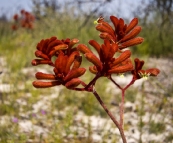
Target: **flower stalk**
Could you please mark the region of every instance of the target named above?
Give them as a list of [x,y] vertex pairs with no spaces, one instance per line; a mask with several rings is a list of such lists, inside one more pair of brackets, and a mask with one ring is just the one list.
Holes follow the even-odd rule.
[[[135,17],[129,24],[125,24],[124,20],[122,18],[118,18],[114,16],[110,16],[110,19],[113,24],[113,26],[106,22],[103,17],[98,18],[94,23],[96,24],[96,29],[100,32],[99,36],[104,41],[100,44],[94,40],[89,40],[89,44],[94,48],[96,52],[93,52],[87,45],[83,44],[78,44],[79,40],[75,38],[71,40],[69,38],[61,40],[54,36],[48,39],[42,39],[37,45],[35,54],[36,58],[31,62],[33,66],[37,66],[41,64],[45,64],[49,65],[52,69],[53,73],[47,73],[37,72],[35,76],[37,80],[32,83],[35,88],[47,88],[57,86],[65,86],[69,90],[92,92],[96,99],[119,130],[123,143],[127,143],[126,138],[124,132],[124,111],[125,93],[128,88],[137,80],[151,76],[156,76],[159,74],[160,70],[156,68],[151,68],[146,70],[142,69],[144,62],[135,57],[134,64],[131,58],[132,53],[131,53],[130,49],[125,49],[140,44],[145,40],[141,37],[136,37],[140,32],[142,28],[139,26],[137,26],[139,20]],[[120,111],[119,120],[114,116],[106,106],[95,89],[96,82],[100,77],[104,77],[109,79],[117,87],[121,90],[121,96]],[[81,66],[82,60],[82,55],[93,65],[89,67],[89,71],[93,74],[96,76],[88,83],[82,80],[81,76],[84,76],[87,69]],[[132,76],[132,80],[124,87],[120,86],[112,77],[112,75],[117,74],[123,74],[125,73],[130,73]]]

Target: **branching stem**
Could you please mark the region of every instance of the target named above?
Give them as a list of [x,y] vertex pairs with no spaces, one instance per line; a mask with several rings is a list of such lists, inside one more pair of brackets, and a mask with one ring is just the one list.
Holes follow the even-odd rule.
[[119,129],[121,136],[121,137],[123,141],[123,143],[127,143],[124,133],[124,131],[122,127],[118,122],[116,119],[108,109],[101,99],[97,92],[94,90],[93,93],[98,101],[99,101],[100,104],[106,112],[117,127]]

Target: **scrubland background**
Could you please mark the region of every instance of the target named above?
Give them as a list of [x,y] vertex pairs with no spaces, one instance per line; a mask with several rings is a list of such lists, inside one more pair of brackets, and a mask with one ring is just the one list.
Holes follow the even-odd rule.
[[[30,11],[35,17],[34,27],[32,30],[23,28],[14,31],[10,28],[14,22],[11,14],[11,18],[6,17],[5,13],[0,18],[0,70],[2,73],[0,76],[0,143],[63,143],[67,142],[74,143],[112,143],[121,142],[119,134],[116,128],[98,103],[92,94],[84,92],[77,92],[68,90],[63,87],[55,87],[47,89],[36,89],[31,85],[35,79],[34,75],[38,71],[52,72],[48,66],[39,66],[35,67],[31,66],[31,61],[35,58],[34,54],[37,43],[43,39],[49,38],[54,35],[60,39],[72,38],[78,38],[81,43],[88,44],[89,39],[94,39],[100,42],[99,33],[92,22],[102,15],[110,24],[109,16],[112,15],[123,18],[128,24],[133,17],[139,17],[139,25],[141,25],[143,30],[140,34],[145,40],[141,45],[134,47],[130,47],[133,53],[133,58],[138,57],[146,61],[145,68],[158,67],[161,71],[160,75],[155,78],[150,78],[146,81],[142,79],[131,88],[127,90],[125,102],[125,133],[129,142],[142,143],[161,143],[165,142],[172,143],[173,139],[173,61],[173,48],[172,44],[173,34],[173,4],[172,0],[163,0],[135,1],[136,3],[116,0],[84,1],[80,0],[68,1],[52,0],[48,1],[44,0],[40,1],[32,0],[33,4]],[[96,83],[96,88],[104,102],[118,119],[120,96],[118,89],[105,79],[101,79]],[[123,79],[115,75],[115,79],[123,85],[127,83],[130,77],[127,74]],[[83,79],[87,82],[94,76],[87,71]],[[89,63],[83,57],[83,67],[88,68]],[[124,3],[129,6],[129,10],[123,7]],[[139,4],[134,8],[132,7],[138,2]],[[20,13],[21,8],[16,13]]]

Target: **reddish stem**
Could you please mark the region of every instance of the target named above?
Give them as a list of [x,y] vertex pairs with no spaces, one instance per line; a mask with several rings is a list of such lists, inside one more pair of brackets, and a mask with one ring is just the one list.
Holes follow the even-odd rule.
[[84,88],[74,88],[71,90],[79,91],[83,91],[92,92],[94,90],[92,89],[94,88],[90,87],[86,89]]
[[101,99],[97,92],[95,91],[93,91],[93,93],[98,101],[99,101],[100,104],[109,116],[117,127],[119,129],[121,137],[123,141],[123,143],[127,143],[124,133],[124,131],[122,127],[118,122],[116,119],[108,109]]
[[133,83],[137,80],[133,77],[130,83],[124,88],[123,89],[124,91],[129,88],[132,84],[135,84]]
[[122,90],[122,96],[120,108],[120,125],[123,129],[124,127],[124,102],[125,90]]
[[136,80],[137,79],[133,77],[131,81],[128,85],[123,88],[117,83],[115,82],[111,76],[109,77],[108,77],[122,92],[122,96],[121,94],[122,98],[121,96],[122,100],[121,98],[120,111],[120,125],[123,130],[124,122],[124,104],[125,92]]
[[133,84],[135,80],[133,78],[132,81],[124,88],[123,88],[113,80],[111,76],[109,78],[122,92],[122,98],[120,108],[120,123],[118,123],[118,122],[111,112],[108,109],[101,99],[97,92],[92,88],[95,86],[93,86],[98,78],[101,77],[101,74],[97,74],[93,80],[87,85],[83,82],[82,85],[86,87],[84,88],[73,88],[73,90],[80,91],[84,91],[93,92],[93,93],[98,101],[99,101],[100,104],[106,112],[117,127],[119,129],[121,137],[123,141],[123,143],[127,143],[124,133],[123,127],[124,117],[124,103],[125,91],[129,86]]
[[98,73],[91,82],[87,85],[86,85],[85,89],[87,90],[90,86],[95,84],[96,80],[100,77],[102,76],[100,75],[102,74]]
[[121,91],[123,89],[120,85],[113,80],[111,76],[109,76],[108,79],[110,79]]

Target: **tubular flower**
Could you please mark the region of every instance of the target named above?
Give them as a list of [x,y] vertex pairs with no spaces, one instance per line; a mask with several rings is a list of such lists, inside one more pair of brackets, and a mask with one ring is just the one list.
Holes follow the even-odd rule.
[[[82,81],[78,78],[81,76],[85,73],[86,69],[85,68],[81,68],[79,67],[81,62],[81,59],[79,62],[79,52],[77,51],[72,52],[72,54],[68,56],[69,55],[65,55],[62,51],[59,51],[59,54],[56,60],[55,61],[54,70],[53,68],[54,74],[48,74],[40,72],[37,72],[36,75],[35,75],[38,80],[33,82],[33,86],[37,88],[43,88],[50,87],[58,85],[63,85],[70,89],[75,87],[79,85],[81,82]],[[47,82],[43,81],[39,81],[41,80],[52,80]],[[76,64],[74,64],[78,62],[80,63]]]
[[141,61],[137,58],[134,60],[135,64],[135,69],[131,71],[133,75],[133,78],[136,80],[141,78],[145,78],[146,79],[150,76],[157,76],[160,72],[160,70],[156,68],[146,69],[148,70],[142,70],[143,64],[144,66],[144,61],[141,60]]
[[[84,68],[80,68],[81,62],[82,62],[82,58],[76,48],[71,48],[79,41],[78,39],[74,39],[70,40],[70,39],[63,40],[59,40],[55,37],[51,37],[50,39],[42,40],[37,44],[37,49],[35,53],[36,57],[37,57],[41,59],[35,59],[32,61],[32,65],[47,64],[48,64],[54,67],[53,72],[54,70],[54,74],[50,74],[39,72],[37,72],[35,76],[38,80],[33,82],[34,87],[39,88],[43,88],[50,87],[58,85],[63,85],[70,89],[75,87],[79,85],[82,81],[78,78],[85,73],[86,69]],[[55,61],[51,61],[53,60],[51,59],[54,55],[56,57]],[[39,80],[49,80],[51,81],[41,81]]]
[[[30,13],[24,10],[21,10],[20,15],[16,14],[13,16],[14,22],[15,20],[15,25],[18,27],[23,27],[27,29],[33,29],[34,25],[35,18],[34,15],[33,15]],[[12,29],[15,30],[17,29]]]
[[103,76],[107,76],[113,73],[122,73],[130,71],[134,68],[133,67],[131,60],[129,59],[131,55],[131,54],[130,50],[122,51],[124,52],[120,53],[120,56],[116,58],[114,58],[115,53],[118,51],[118,45],[115,43],[110,42],[110,41],[105,39],[103,44],[102,45],[98,44],[95,40],[91,40],[90,39],[89,44],[94,47],[97,52],[99,56],[98,58],[86,45],[80,44],[77,47],[78,50],[82,52],[85,56],[87,60],[94,64],[94,66],[90,66],[89,68],[90,72],[95,74],[100,73],[102,77]]
[[33,27],[33,23],[35,20],[34,14],[33,16],[31,13],[30,13],[24,10],[21,10],[21,26],[25,28],[32,29]]
[[117,43],[120,50],[131,46],[137,45],[142,43],[144,39],[141,37],[136,37],[140,32],[141,31],[141,27],[136,25],[138,24],[138,18],[134,18],[128,25],[125,24],[123,19],[122,18],[118,19],[118,18],[114,16],[110,16],[110,20],[111,20],[114,26],[114,28],[112,28],[112,26],[106,22],[105,22],[103,17],[100,17],[97,21],[96,29],[101,32],[100,37],[100,38],[105,39],[107,39],[114,43]]
[[48,39],[43,39],[38,43],[36,49],[37,47],[36,53],[35,51],[35,56],[40,59],[35,59],[32,61],[32,65],[45,64],[54,65],[51,59],[54,56],[58,56],[58,51],[63,50],[64,53],[68,55],[72,52],[76,50],[74,47],[72,50],[73,45],[75,45],[80,40],[76,39],[71,39],[73,40],[68,39],[64,40],[60,40],[55,37],[52,37]]

